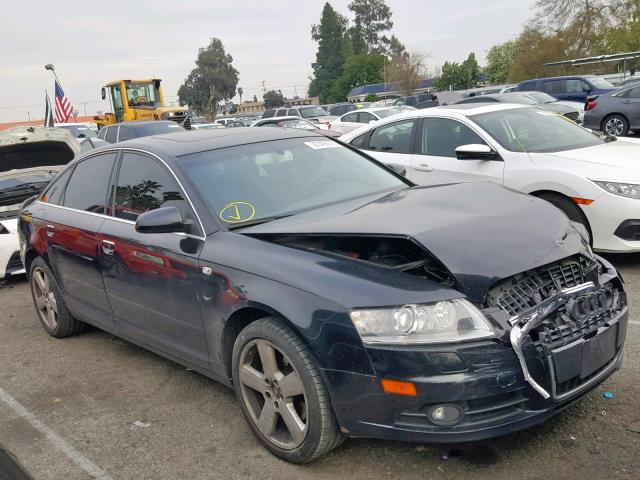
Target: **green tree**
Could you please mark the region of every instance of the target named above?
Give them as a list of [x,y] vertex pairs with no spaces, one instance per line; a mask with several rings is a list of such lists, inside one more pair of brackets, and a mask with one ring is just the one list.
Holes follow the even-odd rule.
[[320,24],[312,26],[312,39],[318,43],[318,50],[316,54],[316,61],[312,64],[313,72],[313,78],[309,87],[309,96],[319,96],[322,103],[333,102],[332,89],[335,82],[342,74],[344,63],[348,53],[346,31],[348,22],[346,18],[335,11],[329,3],[325,3]]
[[367,95],[364,100],[366,102],[377,102],[379,99],[378,95],[375,94],[375,93],[371,93]]
[[281,91],[270,90],[265,93],[263,97],[264,102],[266,108],[275,108],[284,105],[285,99]]
[[396,51],[401,47],[402,53],[405,49],[395,36],[389,38],[383,33],[390,31],[393,26],[392,13],[385,0],[353,0],[348,6],[349,10],[354,13],[354,25],[349,30],[349,35],[353,52],[357,54],[367,53],[390,54],[390,47],[393,41],[393,46]]
[[508,82],[511,70],[517,58],[517,52],[516,43],[513,39],[501,44],[495,45],[490,48],[487,54],[487,64],[484,70],[489,82],[493,84],[503,84]]
[[449,62],[447,61],[442,65],[440,77],[434,81],[434,87],[440,91],[457,90],[466,89],[467,87],[468,76],[466,70],[462,65],[455,62]]
[[351,89],[355,87],[373,83],[381,83],[383,80],[383,71],[386,60],[385,56],[377,54],[361,54],[349,56],[344,66],[342,75],[337,79],[332,88],[331,97],[333,101],[342,101],[346,100],[347,95]]
[[466,76],[466,88],[472,88],[477,87],[479,81],[481,76],[480,68],[474,53],[470,53],[466,60],[462,63],[462,67]]
[[238,72],[232,65],[233,59],[231,55],[226,53],[222,42],[217,38],[212,38],[208,46],[199,50],[196,62],[196,66],[190,73],[178,92],[180,104],[183,105],[187,104],[199,113],[204,113],[210,121],[214,119],[217,113],[218,104],[235,96],[238,79]]

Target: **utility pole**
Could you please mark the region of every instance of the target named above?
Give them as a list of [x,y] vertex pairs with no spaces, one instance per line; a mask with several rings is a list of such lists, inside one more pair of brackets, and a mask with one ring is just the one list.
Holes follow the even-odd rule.
[[31,119],[30,112],[27,112],[28,116],[28,121],[31,122]]
[[266,82],[264,80],[261,82],[262,86],[263,94],[266,93],[266,88],[265,84]]

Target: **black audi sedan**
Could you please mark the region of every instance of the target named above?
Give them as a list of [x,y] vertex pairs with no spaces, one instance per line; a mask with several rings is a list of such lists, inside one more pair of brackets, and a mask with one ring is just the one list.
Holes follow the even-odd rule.
[[335,140],[302,130],[241,128],[162,135],[119,143],[84,155],[67,166],[41,195],[24,204],[20,216],[21,253],[27,269],[37,315],[47,332],[56,338],[77,334],[88,323],[171,359],[234,388],[243,413],[256,436],[272,453],[291,462],[307,462],[334,449],[346,437],[370,437],[420,442],[467,442],[505,434],[542,422],[594,388],[620,366],[628,316],[627,300],[620,277],[609,263],[591,252],[585,230],[545,201],[486,182],[421,188],[365,155]]

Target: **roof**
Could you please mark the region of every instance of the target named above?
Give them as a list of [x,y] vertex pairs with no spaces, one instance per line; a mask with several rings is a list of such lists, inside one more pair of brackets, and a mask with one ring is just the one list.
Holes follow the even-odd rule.
[[[387,92],[396,92],[401,90],[400,83],[379,83],[377,84],[373,84],[356,87],[349,92],[347,96],[349,97],[372,94],[379,94]],[[427,79],[421,81],[417,88],[420,89],[431,88],[433,85],[433,79]]]
[[[4,123],[0,124],[0,131],[8,129],[17,126],[24,126],[22,125],[31,126],[43,126],[45,120],[41,119],[29,121],[21,121]],[[75,122],[68,122],[71,123],[85,124],[88,123],[95,124],[95,120],[94,116],[80,116],[75,118]]]
[[594,63],[611,62],[640,58],[640,51],[633,52],[630,52],[589,57],[568,60],[545,63],[544,66],[576,65],[582,65]]
[[185,131],[139,138],[113,144],[110,148],[138,148],[148,150],[157,153],[164,153],[174,156],[180,156],[193,153],[254,143],[284,139],[305,137],[316,138],[320,136],[325,139],[322,135],[297,129],[259,128],[245,127],[237,127],[229,129],[221,129]]

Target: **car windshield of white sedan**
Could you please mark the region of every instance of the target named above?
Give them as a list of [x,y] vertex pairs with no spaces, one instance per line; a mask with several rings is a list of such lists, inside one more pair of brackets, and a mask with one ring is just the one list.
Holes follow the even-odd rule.
[[325,137],[304,137],[242,145],[186,155],[178,158],[187,173],[216,215],[230,227],[256,223],[305,211],[352,199],[394,191],[408,187],[405,182],[365,157]]
[[503,110],[471,116],[470,118],[495,139],[504,148],[510,151],[536,153],[565,151],[580,148],[584,148],[603,144],[604,140],[561,116],[538,108],[517,108],[519,109]]

